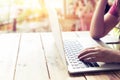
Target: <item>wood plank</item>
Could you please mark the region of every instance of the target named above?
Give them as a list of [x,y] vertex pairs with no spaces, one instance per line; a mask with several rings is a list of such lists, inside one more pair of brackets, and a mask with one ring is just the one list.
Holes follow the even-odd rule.
[[18,52],[18,48],[19,44],[20,34],[9,33],[7,34],[1,34],[0,37],[0,80],[13,80],[15,67],[17,54]]
[[120,76],[119,78],[115,73],[111,72],[100,72],[96,73],[84,74],[86,75],[86,79],[89,80],[120,80]]
[[42,47],[42,46],[40,38],[40,33],[23,33],[21,37],[21,41],[19,53],[18,61],[17,65],[16,70],[15,80],[49,80],[49,78],[47,70],[46,63],[43,50]]
[[55,45],[55,42],[53,37],[51,33],[42,33],[42,39],[43,43],[46,56],[48,67],[49,72],[50,76],[50,79],[53,80],[74,80],[72,79],[77,80],[86,80],[84,77],[84,75],[80,75],[77,77],[71,76],[69,75],[67,70],[63,62],[62,61],[62,60],[58,51]]

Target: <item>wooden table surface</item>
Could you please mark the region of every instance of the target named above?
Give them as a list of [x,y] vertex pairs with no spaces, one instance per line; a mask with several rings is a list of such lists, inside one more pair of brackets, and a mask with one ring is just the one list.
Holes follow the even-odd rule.
[[[54,39],[51,32],[47,32],[49,33],[16,33],[0,34],[0,80],[120,80],[120,71],[103,72],[95,73],[89,73],[81,74],[73,76],[69,75],[65,66],[64,66],[62,61],[61,58],[58,53],[59,53],[55,45]],[[76,35],[74,32],[64,32],[63,34],[68,37],[72,37]]]

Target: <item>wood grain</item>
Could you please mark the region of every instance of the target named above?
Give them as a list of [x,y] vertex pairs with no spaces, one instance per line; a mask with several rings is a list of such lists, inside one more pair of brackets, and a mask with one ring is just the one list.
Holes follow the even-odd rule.
[[40,34],[38,33],[23,33],[21,37],[20,47],[18,59],[16,70],[15,80],[49,80],[47,69],[46,67],[46,63],[43,50],[42,47],[40,36]]
[[13,80],[14,76],[15,65],[16,63],[16,59],[18,51],[19,43],[20,35],[18,34],[10,33],[8,34],[1,34],[0,37],[0,80]]

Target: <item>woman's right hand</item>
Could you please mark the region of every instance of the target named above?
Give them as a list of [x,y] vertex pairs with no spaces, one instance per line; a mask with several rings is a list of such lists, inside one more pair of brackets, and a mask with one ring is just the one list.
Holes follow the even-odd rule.
[[101,46],[97,46],[95,47],[87,48],[80,52],[79,56],[78,57],[79,59],[84,61],[91,62],[105,62],[109,63],[114,62],[118,62],[116,63],[120,62],[120,51],[109,49],[111,48],[106,48]]

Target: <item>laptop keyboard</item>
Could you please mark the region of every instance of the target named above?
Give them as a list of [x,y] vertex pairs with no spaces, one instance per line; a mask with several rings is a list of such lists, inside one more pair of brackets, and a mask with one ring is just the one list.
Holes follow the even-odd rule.
[[80,52],[83,48],[79,41],[75,40],[71,41],[72,40],[65,40],[64,43],[64,48],[66,57],[68,61],[73,67],[74,68],[80,68],[93,67],[99,67],[99,65],[95,62],[88,62],[80,61],[78,58],[78,56]]

